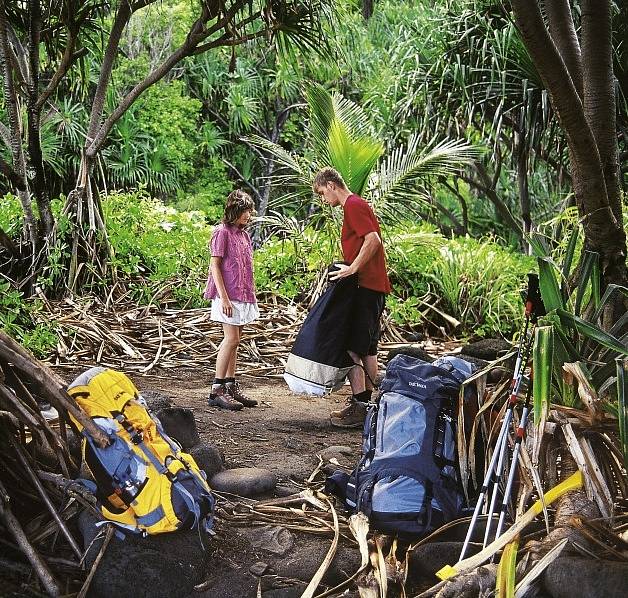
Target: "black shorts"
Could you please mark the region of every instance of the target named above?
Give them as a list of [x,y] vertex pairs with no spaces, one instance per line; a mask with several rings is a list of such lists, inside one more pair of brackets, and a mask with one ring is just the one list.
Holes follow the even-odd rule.
[[362,287],[356,290],[349,333],[348,349],[360,356],[371,355],[376,355],[380,333],[380,319],[384,309],[385,301],[385,293]]

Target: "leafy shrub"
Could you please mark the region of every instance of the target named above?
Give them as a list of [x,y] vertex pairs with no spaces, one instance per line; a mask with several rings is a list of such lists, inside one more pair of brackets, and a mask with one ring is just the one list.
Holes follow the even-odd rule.
[[55,330],[55,323],[47,320],[47,323],[36,322],[36,314],[41,309],[40,301],[26,302],[20,292],[12,287],[8,282],[0,280],[0,329],[14,338],[38,357],[43,357],[50,354],[57,342],[57,338]]
[[0,198],[0,228],[11,237],[17,237],[21,229],[23,222],[23,213],[19,199],[10,193]]
[[525,283],[526,273],[536,269],[534,260],[511,252],[489,239],[477,240],[468,237],[450,240],[439,249],[440,256],[432,262],[426,274],[433,286],[434,293],[439,299],[441,309],[461,322],[461,332],[475,336],[485,336],[489,334],[506,334],[514,332],[520,321],[522,312],[522,302],[520,292]]
[[[103,204],[110,240],[114,253],[113,265],[131,280],[136,299],[140,301],[152,301],[158,290],[160,297],[174,295],[180,302],[198,306],[200,300],[200,280],[207,268],[207,245],[212,230],[206,223],[204,214],[200,212],[180,212],[150,197],[144,190],[128,193],[111,193],[104,199]],[[156,288],[168,281],[172,290],[164,294],[163,286]]]
[[233,189],[233,184],[229,179],[223,162],[218,157],[209,157],[204,166],[199,167],[200,173],[199,179],[187,188],[185,192],[181,191],[177,194],[177,198],[173,205],[178,211],[200,211],[204,212],[209,222],[218,222],[222,217],[226,197]]

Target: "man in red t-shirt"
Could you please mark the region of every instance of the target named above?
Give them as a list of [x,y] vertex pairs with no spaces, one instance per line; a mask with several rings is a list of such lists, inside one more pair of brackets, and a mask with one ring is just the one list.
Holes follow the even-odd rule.
[[341,237],[342,252],[346,265],[340,265],[339,270],[330,275],[330,280],[337,280],[357,273],[358,284],[351,327],[349,353],[354,361],[364,367],[355,366],[348,375],[353,394],[345,408],[331,413],[331,424],[340,427],[358,427],[362,425],[366,414],[366,405],[370,399],[377,374],[377,346],[380,334],[380,319],[385,305],[385,296],[391,289],[386,270],[386,262],[379,224],[369,204],[360,197],[348,190],[340,174],[332,168],[327,167],[318,172],[314,178],[313,189],[330,206],[341,206],[344,214]]

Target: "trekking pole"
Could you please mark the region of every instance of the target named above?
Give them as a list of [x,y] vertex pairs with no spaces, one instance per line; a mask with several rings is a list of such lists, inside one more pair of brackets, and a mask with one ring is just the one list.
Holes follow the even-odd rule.
[[512,461],[502,502],[500,515],[496,531],[495,539],[499,538],[503,526],[514,479],[518,464],[518,458],[525,435],[527,419],[529,412],[532,387],[532,373],[531,371],[527,389],[526,400],[522,412],[520,421],[516,433],[515,445],[513,449]]
[[[526,366],[533,346],[534,338],[534,332],[539,316],[545,314],[545,309],[541,298],[538,279],[537,275],[529,274],[525,310],[526,319],[532,322],[532,329],[527,346],[526,358],[520,365],[520,374],[516,386],[511,394],[510,402],[512,406],[511,417],[516,405],[518,393]],[[503,436],[500,452],[489,512],[486,526],[483,547],[487,545],[488,540],[492,526],[492,522],[498,490],[498,481],[501,474],[503,462],[506,457],[508,448],[508,432]],[[502,501],[502,507],[505,502],[507,508],[509,492],[514,478],[513,467],[516,471],[516,461],[522,442],[515,440],[516,456],[513,452],[513,459]],[[528,386],[528,391],[522,412],[521,419],[525,428],[529,407],[531,380]],[[503,510],[499,517],[502,527],[504,514]],[[496,539],[501,532],[497,532]],[[516,434],[520,434],[518,428]]]
[[524,340],[527,335],[529,323],[529,316],[526,315],[524,327],[520,340],[514,372],[512,381],[510,398],[507,409],[502,422],[495,449],[488,466],[482,486],[462,548],[459,560],[463,560],[480,512],[491,485],[497,481],[494,476],[494,471],[501,454],[501,449],[504,439],[507,435],[512,416],[513,402],[512,397],[516,403],[516,392],[518,389],[518,380],[521,373],[521,369],[522,355],[524,347]]
[[[497,440],[496,446],[489,464],[467,533],[464,541],[459,560],[463,560],[481,509],[492,483],[498,484],[494,476],[494,471],[498,460],[501,454],[501,449],[507,436],[512,415],[525,365],[528,361],[531,344],[527,344],[525,360],[522,365],[524,344],[528,333],[530,321],[536,322],[539,316],[545,315],[545,310],[540,293],[538,275],[532,273],[528,275],[528,285],[525,302],[525,320],[519,343],[508,405]],[[492,511],[487,522],[488,528],[492,519]]]
[[[493,514],[495,510],[499,488],[499,481],[502,475],[502,470],[504,462],[507,457],[508,439],[509,428],[518,399],[518,395],[526,365],[529,359],[532,347],[534,326],[529,340],[526,340],[525,357],[521,360],[519,370],[514,376],[506,414],[504,420],[507,424],[507,428],[505,433],[498,441],[495,448],[495,453],[498,453],[498,459],[493,478],[492,493],[483,543],[483,548],[487,545],[492,525]],[[526,313],[526,318],[529,323],[529,314]]]

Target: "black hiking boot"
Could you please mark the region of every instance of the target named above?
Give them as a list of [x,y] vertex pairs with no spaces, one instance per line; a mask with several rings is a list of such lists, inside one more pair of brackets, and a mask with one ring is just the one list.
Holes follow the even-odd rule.
[[210,393],[208,400],[208,406],[214,406],[229,410],[240,410],[244,407],[241,403],[233,399],[225,384],[223,384],[214,391]]
[[247,396],[243,393],[240,386],[238,382],[234,382],[233,384],[227,384],[227,390],[230,395],[233,399],[241,404],[246,407],[253,407],[258,405],[258,401]]

